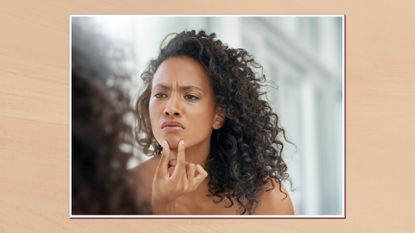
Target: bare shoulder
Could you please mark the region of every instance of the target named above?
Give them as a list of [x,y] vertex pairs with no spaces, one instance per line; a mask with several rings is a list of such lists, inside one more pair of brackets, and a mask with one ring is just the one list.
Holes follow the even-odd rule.
[[288,193],[283,184],[281,184],[281,191],[280,188],[280,184],[273,180],[274,187],[272,190],[266,191],[267,187],[262,187],[264,188],[260,192],[258,200],[259,202],[257,207],[255,210],[255,214],[274,215],[294,215],[294,210],[291,199]]
[[159,156],[155,156],[145,161],[130,170],[130,171],[133,177],[135,185],[137,192],[137,200],[138,204],[143,205],[146,203],[151,203],[151,194],[153,177],[160,158]]
[[160,157],[159,156],[155,156],[141,163],[137,166],[131,169],[131,171],[133,175],[137,182],[140,182],[146,184],[150,183],[150,188],[153,179],[156,168],[159,162]]

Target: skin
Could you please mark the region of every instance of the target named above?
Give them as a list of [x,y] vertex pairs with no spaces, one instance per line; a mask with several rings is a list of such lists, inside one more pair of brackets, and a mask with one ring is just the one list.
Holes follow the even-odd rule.
[[[135,171],[140,190],[147,190],[140,198],[139,202],[151,202],[154,214],[240,214],[236,203],[230,208],[224,207],[225,202],[215,203],[209,196],[207,174],[203,166],[209,154],[210,148],[210,138],[213,130],[221,127],[224,120],[223,110],[216,106],[213,87],[208,74],[196,60],[183,56],[166,59],[158,68],[153,78],[151,96],[149,104],[149,111],[153,134],[158,142],[163,146],[162,156],[156,156],[138,166]],[[276,183],[276,188],[268,192],[262,191],[258,194],[260,202],[254,214],[293,214],[293,208],[289,197],[285,198],[285,194],[280,192]],[[179,122],[183,127],[163,127],[164,122]]]
[[[191,154],[192,156],[186,157],[187,161],[202,164],[207,157],[210,150],[210,139],[213,129],[218,127],[223,120],[223,115],[221,110],[216,107],[214,92],[208,74],[198,62],[188,57],[172,57],[163,62],[159,67],[153,77],[151,95],[149,106],[149,112],[152,129],[154,135],[159,144],[166,140],[172,152],[172,158],[177,158],[177,146],[180,140],[184,140],[186,144],[186,154]],[[181,123],[184,129],[170,131],[162,128],[162,123],[169,121]]]

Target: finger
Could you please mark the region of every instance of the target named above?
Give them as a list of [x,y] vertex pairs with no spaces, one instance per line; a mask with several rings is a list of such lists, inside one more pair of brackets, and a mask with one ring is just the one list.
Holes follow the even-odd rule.
[[174,172],[175,168],[175,166],[172,166],[168,168],[168,172],[170,178]]
[[177,175],[180,175],[186,172],[186,168],[185,153],[185,149],[184,142],[185,141],[181,140],[178,145],[177,158],[177,164],[175,169],[175,173],[177,173]]
[[178,148],[178,153],[177,158],[178,162],[183,162],[183,163],[187,162],[185,160],[185,147],[184,142],[182,139],[179,143]]
[[176,166],[177,162],[177,159],[170,159],[169,162],[169,166]]
[[162,147],[163,149],[161,154],[162,154],[161,158],[158,165],[156,169],[156,174],[163,175],[165,175],[168,171],[168,165],[169,161],[170,149],[168,144],[166,140],[165,139],[162,143]]
[[187,165],[187,177],[190,184],[190,187],[193,187],[194,185],[194,180],[196,169],[196,165],[191,163],[190,163],[188,164]]
[[[170,159],[168,165],[168,171],[169,177],[171,177],[175,169],[177,162],[177,160],[175,159]],[[170,155],[170,158],[174,156]]]
[[208,176],[208,174],[201,165],[197,164],[196,167],[196,171],[199,173],[194,177],[193,182],[194,180],[194,185],[197,186]]

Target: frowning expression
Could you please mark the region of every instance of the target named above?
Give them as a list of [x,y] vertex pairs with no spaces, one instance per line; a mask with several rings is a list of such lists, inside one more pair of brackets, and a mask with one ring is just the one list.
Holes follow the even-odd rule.
[[153,76],[149,106],[150,119],[153,133],[156,139],[161,144],[162,140],[167,140],[171,149],[175,149],[182,138],[186,144],[186,148],[203,145],[210,145],[210,138],[216,121],[218,117],[218,108],[216,107],[213,87],[209,76],[203,66],[195,60],[189,57],[182,56],[171,57],[162,62]]

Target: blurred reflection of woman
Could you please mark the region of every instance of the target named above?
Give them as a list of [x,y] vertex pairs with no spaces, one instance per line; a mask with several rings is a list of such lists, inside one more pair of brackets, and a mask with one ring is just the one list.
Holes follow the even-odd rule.
[[134,173],[141,190],[148,191],[138,199],[139,203],[152,202],[152,214],[277,214],[290,215],[294,213],[290,197],[282,184],[283,180],[289,180],[286,164],[282,158],[284,131],[278,124],[279,118],[272,110],[268,102],[262,99],[261,85],[265,80],[265,76],[260,72],[262,67],[243,49],[232,49],[225,45],[212,34],[208,35],[203,31],[185,31],[174,36],[161,50],[158,57],[151,62],[142,76],[146,87],[136,103],[136,113],[138,120],[136,131],[137,141],[143,148],[143,152],[154,157],[134,168]]
[[89,23],[83,24],[75,18],[72,26],[72,63],[71,94],[72,100],[71,111],[72,128],[71,173],[71,213],[75,215],[116,215],[139,214],[148,212],[146,203],[136,204],[136,196],[140,195],[130,171],[126,167],[127,161],[132,157],[132,153],[121,150],[121,145],[132,145],[134,141],[131,126],[124,121],[125,117],[131,114],[132,110],[129,105],[129,98],[119,84],[110,86],[106,84],[128,81],[129,77],[110,67],[116,62],[100,50],[103,46],[108,50],[113,49],[103,35],[94,31],[94,25]]

